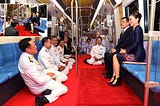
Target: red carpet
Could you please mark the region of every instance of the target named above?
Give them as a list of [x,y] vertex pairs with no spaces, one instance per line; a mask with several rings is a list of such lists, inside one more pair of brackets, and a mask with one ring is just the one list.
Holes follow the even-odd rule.
[[142,102],[134,93],[125,83],[126,82],[122,82],[122,85],[117,87],[112,87],[107,84],[108,80],[105,79],[101,74],[103,71],[104,73],[104,67],[94,68],[90,68],[91,67],[87,68],[83,68],[81,71],[81,73],[79,81],[78,97],[78,101],[77,102],[78,106],[106,106],[110,105],[115,106],[115,105],[120,106],[142,106]]
[[[142,106],[142,102],[141,101],[125,83],[126,82],[122,82],[122,85],[118,87],[111,87],[106,84],[107,80],[100,74],[104,71],[104,65],[100,66],[93,66],[83,63],[83,60],[87,58],[89,56],[84,55],[80,55],[78,59],[78,69],[79,75],[78,73],[78,78],[76,77],[75,64],[72,70],[70,72],[68,76],[69,80],[64,83],[68,88],[69,91],[67,93],[51,104],[47,104],[44,106]],[[26,88],[25,88],[20,91],[3,105],[4,106],[35,106],[35,96],[34,96],[28,92],[30,91]]]
[[16,27],[16,28],[19,32],[19,36],[39,36],[39,34],[37,33],[32,33],[34,34],[30,33],[30,31],[25,30],[25,27],[21,25],[17,26]]

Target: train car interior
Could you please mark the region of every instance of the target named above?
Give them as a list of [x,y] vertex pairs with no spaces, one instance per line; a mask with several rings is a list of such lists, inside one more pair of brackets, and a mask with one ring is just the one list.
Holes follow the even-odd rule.
[[[0,95],[0,106],[61,106],[65,105],[70,106],[160,106],[160,34],[160,0],[0,0]],[[27,82],[24,78],[19,65],[21,56],[23,55],[25,51],[22,52],[20,46],[20,40],[30,38],[34,41],[37,51],[33,56],[34,59],[39,62],[40,54],[45,45],[45,42],[44,38],[50,40],[50,44],[53,44],[50,48],[45,50],[45,52],[50,52],[49,50],[54,46],[53,40],[55,37],[58,42],[55,47],[55,57],[49,54],[54,62],[58,58],[60,63],[69,69],[66,75],[67,79],[66,81],[62,82],[52,78],[57,84],[57,82],[67,87],[68,91],[64,94],[58,95],[55,100],[51,101],[45,96],[48,101],[43,104],[37,104],[37,96],[31,90]],[[129,24],[124,29],[123,25],[124,21]],[[61,73],[59,66],[56,62],[57,71]],[[130,27],[130,32],[125,35],[129,38],[123,36]],[[61,42],[64,47],[62,52],[60,52]],[[47,95],[51,95],[53,92],[47,92]],[[143,50],[143,52],[139,50],[140,46]],[[73,65],[69,66],[69,61]],[[32,80],[32,76],[27,80]],[[38,96],[43,97],[43,93]],[[70,50],[68,54],[67,50]],[[32,59],[28,59],[32,62]]]

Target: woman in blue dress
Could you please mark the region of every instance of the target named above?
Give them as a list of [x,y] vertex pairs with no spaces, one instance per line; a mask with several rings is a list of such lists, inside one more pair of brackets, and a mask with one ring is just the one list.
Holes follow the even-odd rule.
[[125,49],[121,49],[120,53],[114,55],[113,58],[113,75],[111,79],[108,84],[111,86],[115,86],[120,85],[121,81],[120,76],[120,64],[125,61],[136,62],[144,62],[145,58],[145,51],[143,45],[143,31],[140,25],[139,25],[141,17],[142,17],[140,13],[138,12],[133,12],[129,17],[129,21],[130,25],[133,29],[131,33],[133,35],[131,35],[133,39],[133,41],[130,46],[129,44],[128,47]]

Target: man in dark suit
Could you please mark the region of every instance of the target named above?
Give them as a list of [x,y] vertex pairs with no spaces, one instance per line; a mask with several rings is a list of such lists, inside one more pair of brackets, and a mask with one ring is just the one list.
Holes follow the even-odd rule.
[[131,36],[130,35],[132,34],[130,34],[132,30],[132,29],[129,25],[129,19],[127,17],[123,17],[122,19],[121,17],[121,25],[122,29],[123,29],[121,34],[120,35],[120,39],[119,37],[118,43],[115,48],[112,48],[110,52],[106,52],[105,55],[104,59],[105,63],[105,65],[106,73],[104,73],[105,77],[110,78],[112,77],[113,71],[113,67],[112,62],[113,64],[112,59],[114,54],[119,53],[121,49],[126,49],[128,45],[130,45],[132,42]]
[[12,23],[11,21],[11,26],[10,26],[6,28],[5,29],[5,36],[19,36],[19,33],[17,29],[15,29],[15,28],[18,23],[19,22],[14,21]]
[[70,38],[66,36],[65,38],[64,36],[64,44],[65,42],[64,49],[64,55],[70,55],[72,52],[71,39]]

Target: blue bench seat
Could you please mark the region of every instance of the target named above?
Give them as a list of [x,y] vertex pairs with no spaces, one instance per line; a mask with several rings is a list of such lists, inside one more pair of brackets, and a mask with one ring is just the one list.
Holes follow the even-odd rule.
[[[146,64],[141,64],[134,62],[136,63],[126,63],[128,62],[121,64],[121,74],[127,83],[141,99],[144,100],[144,90],[145,90],[144,86],[146,78]],[[150,82],[160,82],[160,41],[154,40],[152,42],[152,54],[151,58],[150,73]],[[160,86],[152,88],[149,89],[149,106],[159,106],[160,102]]]
[[46,26],[46,22],[48,21],[44,20],[41,20],[40,26],[34,26],[35,29],[39,31],[44,33],[47,27]]
[[9,79],[7,74],[5,73],[0,73],[0,84],[1,84]]
[[[142,82],[143,83],[145,83],[146,73],[146,65],[138,64],[122,64],[122,67],[125,69],[136,78]],[[150,81],[159,82],[160,82],[160,72],[155,70],[160,70],[160,66],[156,67],[152,65],[151,64],[150,77]],[[160,86],[153,88],[151,88],[152,91],[156,93],[160,92]]]
[[[0,96],[0,106],[4,104],[4,102],[5,102],[21,89],[25,86],[25,84],[21,76],[20,77],[20,73],[18,69],[18,64],[19,58],[22,52],[21,51],[19,48],[19,47],[18,43],[8,43],[4,44],[0,44],[0,94],[4,96]],[[36,43],[38,51],[41,49],[42,45],[40,41],[36,41],[35,43]],[[36,53],[35,58],[39,57],[38,56]]]

